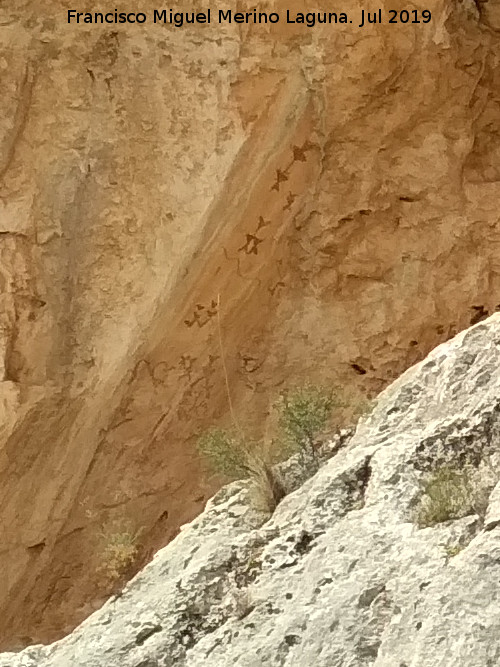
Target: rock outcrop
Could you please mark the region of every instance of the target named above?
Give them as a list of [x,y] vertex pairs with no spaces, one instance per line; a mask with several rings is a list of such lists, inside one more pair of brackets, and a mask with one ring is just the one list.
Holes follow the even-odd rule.
[[500,554],[499,483],[491,495],[486,517],[472,514],[424,528],[414,525],[414,512],[426,475],[444,466],[483,468],[500,473],[500,315],[496,315],[435,349],[428,358],[408,371],[382,393],[372,413],[362,421],[349,441],[314,477],[284,499],[270,519],[259,527],[255,525],[257,516],[246,506],[244,482],[225,487],[209,502],[205,511],[160,552],[117,598],[110,600],[68,637],[50,646],[33,646],[18,655],[0,655],[0,667],[235,667],[286,666],[461,667],[496,666],[500,660]]
[[[494,3],[435,0],[429,24],[305,27],[298,25],[125,26],[67,25],[65,0],[9,0],[0,6],[0,370],[0,638],[5,649],[58,638],[99,606],[109,592],[98,578],[98,534],[107,523],[124,518],[142,532],[142,563],[200,511],[217,484],[204,481],[193,443],[198,431],[228,415],[217,325],[219,320],[235,409],[254,434],[265,428],[268,404],[286,384],[329,380],[373,395],[444,340],[496,310],[499,299],[500,99],[500,47]],[[153,1],[116,3],[118,9],[152,11]],[[352,2],[349,10],[391,8],[394,3]],[[301,2],[297,10],[331,10],[330,2]],[[274,0],[272,8],[286,14],[290,1]],[[99,3],[89,0],[84,9],[97,11]],[[292,645],[290,656],[307,649]],[[423,540],[423,558],[432,547]]]

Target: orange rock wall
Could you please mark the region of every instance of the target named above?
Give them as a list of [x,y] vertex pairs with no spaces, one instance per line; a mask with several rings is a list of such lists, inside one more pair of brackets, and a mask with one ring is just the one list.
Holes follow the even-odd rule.
[[[439,343],[500,305],[499,223],[500,177],[500,20],[487,5],[480,15],[473,1],[418,0],[417,6],[434,12],[430,24],[302,27],[298,25],[110,26],[66,25],[67,2],[11,0],[0,8],[0,368],[0,532],[0,626],[5,648],[54,639],[69,630],[101,602],[107,593],[96,574],[99,532],[108,521],[125,518],[140,529],[143,560],[200,510],[217,481],[205,479],[194,448],[195,435],[212,423],[227,423],[228,409],[220,346],[221,339],[236,413],[249,432],[263,432],[270,403],[282,388],[306,380],[331,382],[373,394]],[[327,2],[274,2],[261,5],[276,11],[332,10]],[[361,9],[393,8],[382,0],[345,7],[357,19]],[[153,10],[153,4],[129,2],[126,9]]]

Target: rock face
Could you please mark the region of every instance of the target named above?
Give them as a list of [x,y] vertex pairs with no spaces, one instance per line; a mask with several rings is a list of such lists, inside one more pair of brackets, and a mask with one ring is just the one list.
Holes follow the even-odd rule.
[[[0,318],[0,529],[0,633],[4,648],[51,640],[70,629],[104,600],[97,576],[97,536],[106,522],[124,518],[142,530],[144,560],[199,511],[216,485],[204,482],[193,444],[196,432],[228,415],[221,356],[221,337],[235,409],[256,434],[277,391],[288,383],[330,380],[374,394],[439,343],[495,310],[499,302],[500,136],[496,125],[500,110],[500,50],[496,16],[489,2],[482,19],[474,2],[435,0],[430,24],[302,27],[298,25],[124,26],[67,25],[63,0],[11,0],[0,7]],[[391,590],[363,609],[367,631],[383,625]],[[331,10],[327,1],[293,3],[275,0],[273,10]],[[290,630],[290,657],[315,648],[296,643],[304,631]],[[153,10],[153,3],[128,0],[126,10]],[[400,547],[408,530],[388,521]],[[423,560],[435,548],[419,533]],[[332,567],[347,567],[349,545]],[[286,602],[305,615],[307,600]],[[210,655],[214,665],[228,650],[220,647]],[[164,630],[144,643],[144,648],[163,638]],[[349,498],[339,490],[339,513]],[[368,638],[358,651],[374,652]],[[351,632],[345,617],[337,632]],[[204,655],[203,640],[190,653]],[[351,10],[357,18],[362,5],[354,1]],[[326,627],[317,621],[318,642]],[[85,10],[100,9],[90,0]]]
[[0,667],[181,667],[242,667],[314,665],[320,666],[429,667],[497,665],[500,659],[500,531],[498,519],[498,485],[492,493],[485,520],[474,514],[421,529],[412,520],[425,476],[444,465],[458,468],[467,465],[480,469],[486,462],[497,478],[500,471],[500,315],[496,315],[435,349],[428,358],[408,371],[381,394],[373,413],[361,423],[347,445],[299,489],[287,496],[264,526],[255,527],[256,515],[246,507],[243,482],[223,488],[208,504],[206,510],[157,555],[116,599],[111,599],[68,637],[50,646],[33,646],[19,654],[2,654]]

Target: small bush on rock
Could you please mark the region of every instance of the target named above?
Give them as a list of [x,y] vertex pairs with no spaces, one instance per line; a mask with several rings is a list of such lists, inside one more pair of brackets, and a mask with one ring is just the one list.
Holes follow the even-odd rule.
[[250,447],[240,438],[234,436],[222,429],[214,428],[201,435],[198,441],[198,448],[203,457],[208,461],[214,471],[231,479],[250,478],[250,484],[249,495],[253,506],[260,511],[272,513],[278,504],[286,494],[284,486],[278,472],[273,468],[270,453],[262,443]]
[[214,471],[231,479],[240,479],[248,476],[248,452],[241,442],[224,429],[216,428],[211,428],[199,437],[198,442],[198,448],[203,457],[207,460]]
[[327,426],[334,407],[339,407],[344,404],[335,395],[333,390],[307,385],[283,394],[278,402],[277,406],[279,413],[279,425],[286,448],[290,454],[299,453],[303,459],[308,458],[316,459],[316,451],[319,444],[319,439]]
[[232,409],[232,404],[229,400],[234,427],[232,432],[217,428],[211,428],[198,438],[198,449],[214,471],[232,480],[249,478],[251,483],[249,496],[253,506],[258,509],[272,512],[280,501],[286,494],[285,486],[275,464],[297,453],[300,469],[309,476],[317,470],[320,462],[319,449],[334,408],[350,405],[352,413],[358,416],[365,412],[368,404],[360,401],[347,403],[339,398],[340,394],[323,387],[306,385],[284,393],[275,405],[275,415],[280,436],[268,442],[264,441],[250,444],[244,436]]
[[100,534],[101,548],[100,558],[101,562],[101,571],[109,581],[115,581],[121,578],[135,561],[139,552],[138,542],[139,532],[134,530],[128,521],[114,521],[104,526]]

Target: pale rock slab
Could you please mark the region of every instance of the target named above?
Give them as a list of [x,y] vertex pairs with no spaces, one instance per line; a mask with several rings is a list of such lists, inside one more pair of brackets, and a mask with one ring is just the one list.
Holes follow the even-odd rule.
[[[498,487],[493,491],[485,524],[476,514],[419,530],[411,519],[424,474],[442,464],[475,465],[496,459],[500,445],[500,315],[495,315],[435,349],[424,361],[412,368],[382,393],[372,413],[360,423],[352,438],[315,475],[283,500],[271,518],[261,527],[245,504],[245,484],[240,482],[222,489],[207,505],[207,509],[130,582],[121,596],[109,601],[66,638],[49,646],[34,646],[18,654],[0,655],[0,667],[234,667],[280,666],[359,667],[494,667],[500,659],[500,529],[493,523],[498,515]],[[460,554],[451,557],[446,547],[461,545]]]

